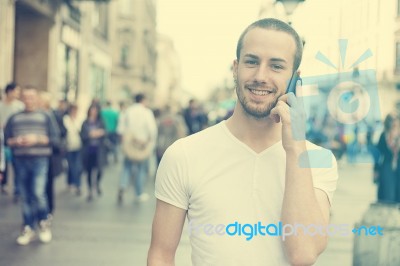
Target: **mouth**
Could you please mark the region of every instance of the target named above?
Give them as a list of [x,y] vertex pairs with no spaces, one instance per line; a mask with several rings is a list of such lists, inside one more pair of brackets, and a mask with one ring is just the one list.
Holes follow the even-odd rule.
[[262,90],[247,88],[252,94],[259,96],[265,96],[271,94],[275,92],[273,89],[268,89]]

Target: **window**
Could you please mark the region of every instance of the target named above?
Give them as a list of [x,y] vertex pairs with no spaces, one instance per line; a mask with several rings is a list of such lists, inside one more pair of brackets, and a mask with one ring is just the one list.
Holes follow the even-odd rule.
[[396,45],[396,55],[395,70],[396,73],[400,74],[400,42],[397,42]]
[[397,16],[400,17],[400,0],[398,0],[397,3]]
[[102,101],[104,101],[106,94],[106,87],[107,81],[106,70],[98,65],[92,64],[91,69],[91,94],[93,98],[97,98],[101,100]]
[[104,3],[96,3],[95,6],[92,16],[92,21],[94,30],[101,36],[107,39],[108,35],[108,4]]
[[58,47],[59,65],[59,71],[58,78],[59,90],[56,97],[59,99],[67,100],[72,102],[76,100],[78,93],[78,71],[79,57],[78,50],[72,48],[68,46],[61,42]]
[[130,51],[129,46],[125,44],[126,45],[123,45],[120,51],[120,65],[124,67],[128,67],[129,65],[129,55]]

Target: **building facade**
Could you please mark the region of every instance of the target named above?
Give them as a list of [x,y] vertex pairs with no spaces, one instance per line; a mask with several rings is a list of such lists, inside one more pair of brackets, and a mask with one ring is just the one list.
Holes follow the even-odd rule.
[[154,92],[156,88],[156,71],[157,55],[156,46],[157,42],[156,25],[156,4],[154,0],[138,0],[134,1],[128,0],[117,0],[111,2],[113,16],[109,26],[112,28],[110,39],[112,44],[112,80],[111,85],[112,89],[107,96],[113,102],[118,102],[130,100],[133,94],[141,92],[145,93],[149,97],[151,104],[154,100]]
[[154,100],[154,105],[159,108],[162,108],[168,105],[175,108],[179,108],[181,105],[182,96],[181,77],[181,67],[179,57],[175,49],[174,44],[172,39],[165,35],[158,34],[157,41],[157,52],[158,56],[157,61],[157,81],[156,92],[157,96]]
[[2,89],[8,83],[13,81],[21,85],[33,85],[39,89],[50,92],[54,101],[62,99],[78,103],[83,111],[94,98],[105,100],[109,93],[111,78],[112,59],[110,44],[110,29],[109,24],[111,13],[110,4],[106,1],[41,0],[5,0],[0,2],[0,42],[2,48],[0,52],[0,85]]
[[394,111],[396,102],[400,101],[400,0],[394,0],[387,1],[383,0],[371,0],[367,1],[359,0],[354,1],[341,1],[341,5],[340,26],[339,33],[342,38],[348,39],[348,43],[349,49],[353,48],[354,54],[354,58],[349,58],[349,61],[355,61],[364,51],[368,49],[372,52],[372,56],[359,64],[359,70],[370,69],[375,70],[378,83],[378,89],[380,101],[381,116],[383,118],[389,113]]
[[53,45],[51,36],[53,28],[55,24],[55,15],[62,1],[55,1],[21,0],[19,1],[7,0],[5,1],[0,1],[0,35],[1,37],[0,66],[2,70],[0,76],[0,85],[3,87],[8,83],[12,81],[22,84],[29,84],[37,86],[40,89],[47,90],[49,86],[49,82],[54,74],[51,66],[54,62],[51,56]]

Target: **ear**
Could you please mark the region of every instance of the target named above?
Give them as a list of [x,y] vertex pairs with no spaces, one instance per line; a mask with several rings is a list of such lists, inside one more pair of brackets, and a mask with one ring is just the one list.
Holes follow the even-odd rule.
[[233,62],[232,70],[233,72],[233,76],[234,80],[237,80],[238,66],[238,61],[236,58]]

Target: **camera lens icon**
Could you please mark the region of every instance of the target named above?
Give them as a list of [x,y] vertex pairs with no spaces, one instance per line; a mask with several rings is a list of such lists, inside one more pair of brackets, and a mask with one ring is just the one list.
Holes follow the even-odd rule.
[[370,95],[366,89],[360,84],[352,81],[344,81],[333,87],[328,96],[327,103],[328,110],[332,118],[339,122],[343,124],[353,124],[357,123],[366,118],[370,110],[371,106],[371,102]]

